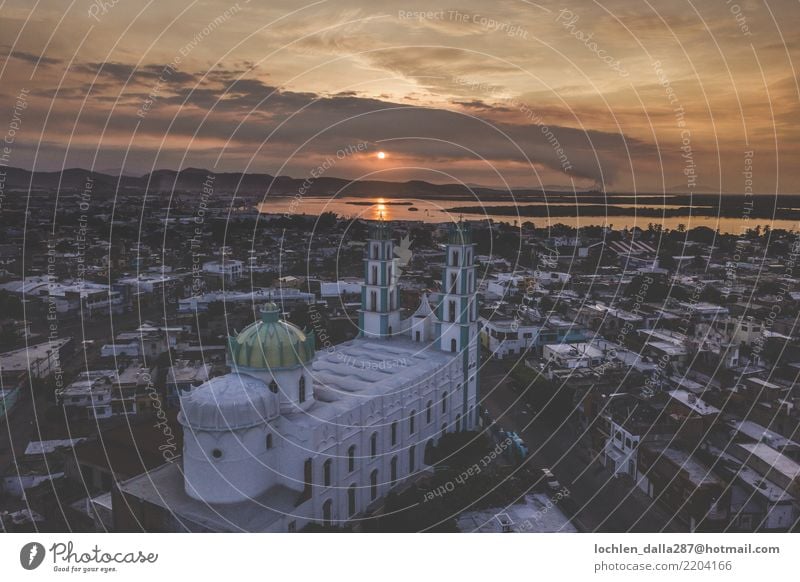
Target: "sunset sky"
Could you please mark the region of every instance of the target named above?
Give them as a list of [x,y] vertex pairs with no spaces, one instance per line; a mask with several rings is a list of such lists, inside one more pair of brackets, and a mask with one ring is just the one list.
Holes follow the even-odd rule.
[[389,2],[340,1],[296,2],[137,1],[5,1],[0,6],[2,68],[0,132],[19,114],[7,165],[48,170],[77,166],[139,175],[157,168],[203,167],[220,171],[266,172],[303,178],[328,158],[327,176],[395,180],[416,179],[507,187],[570,186],[618,191],[744,191],[747,152],[752,151],[753,190],[762,193],[797,193],[800,174],[800,91],[796,61],[800,55],[800,4],[797,0],[619,1]]

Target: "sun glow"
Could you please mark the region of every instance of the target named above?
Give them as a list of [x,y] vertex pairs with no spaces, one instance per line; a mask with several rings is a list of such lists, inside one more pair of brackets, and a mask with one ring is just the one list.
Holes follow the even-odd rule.
[[377,157],[382,160],[386,158],[386,154],[384,151],[380,151],[377,153]]

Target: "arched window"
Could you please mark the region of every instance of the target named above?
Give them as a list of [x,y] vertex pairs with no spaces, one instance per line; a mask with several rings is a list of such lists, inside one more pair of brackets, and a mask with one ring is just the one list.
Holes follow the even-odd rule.
[[456,415],[455,428],[456,432],[460,432],[461,430],[461,416],[462,415],[458,414]]
[[379,284],[378,279],[378,271],[377,266],[372,266],[372,283],[373,285],[377,285]]
[[416,467],[416,448],[414,444],[409,449],[409,473],[415,471]]
[[457,321],[456,320],[456,306],[455,301],[450,300],[452,301],[449,301],[449,317],[448,321],[453,322]]
[[409,419],[409,434],[414,434],[415,432],[415,428],[416,410],[412,410]]
[[397,444],[397,428],[398,424],[396,421],[392,423],[391,428],[391,445],[394,446]]
[[428,401],[426,405],[426,424],[430,424],[432,420],[432,401]]
[[271,393],[277,394],[278,392],[278,386],[275,380],[273,378],[269,384],[269,389]]
[[333,460],[329,459],[324,462],[323,467],[323,480],[324,486],[328,487],[331,486],[332,480],[332,461]]
[[377,447],[378,435],[377,433],[373,433],[370,438],[370,456],[373,460],[377,455]]
[[371,303],[370,309],[376,312],[378,308],[377,303],[377,292],[375,291],[371,291],[370,295]]
[[446,413],[447,409],[447,401],[448,393],[445,391],[442,397],[441,406],[441,411],[442,413]]
[[448,423],[444,422],[441,427],[441,434],[440,438],[444,438],[447,432],[447,424]]
[[313,468],[312,459],[308,458],[304,463],[304,489],[302,497],[303,500],[307,499],[311,497],[313,480]]
[[352,483],[348,489],[348,517],[353,517],[356,512],[356,485]]
[[267,435],[266,440],[266,447],[268,450],[273,448],[273,436],[271,433]]
[[435,447],[433,438],[427,441],[424,452],[424,463],[427,465],[433,465],[434,461],[434,453]]
[[398,477],[398,460],[396,456],[391,459],[390,464],[390,483],[392,487],[396,484]]
[[329,499],[324,502],[323,507],[323,526],[331,526],[332,518],[332,500]]
[[452,255],[453,259],[453,266],[459,266],[459,252],[458,250],[454,250]]
[[378,490],[378,469],[371,471],[370,480],[370,494],[371,500],[375,500],[377,498]]
[[356,445],[351,445],[348,450],[348,471],[351,472],[355,470],[355,461]]
[[304,403],[306,399],[306,381],[304,376],[301,376],[299,383],[299,402]]
[[393,281],[392,282],[392,278],[393,272],[391,264],[389,267],[388,265],[388,279],[387,283],[391,285]]
[[456,352],[457,348],[457,342],[455,338],[452,338],[451,341],[451,352]]

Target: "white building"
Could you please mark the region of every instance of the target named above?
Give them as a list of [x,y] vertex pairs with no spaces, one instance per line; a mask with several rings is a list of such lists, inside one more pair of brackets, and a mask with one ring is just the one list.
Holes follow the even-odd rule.
[[[160,522],[162,528],[197,531],[295,531],[312,522],[329,525],[343,524],[379,506],[386,493],[428,472],[428,454],[446,432],[475,429],[478,417],[477,370],[478,354],[474,259],[469,226],[461,223],[451,227],[442,293],[433,306],[425,295],[415,314],[403,320],[397,305],[397,271],[388,226],[382,222],[373,225],[366,249],[360,337],[316,355],[313,338],[280,318],[276,304],[266,304],[260,319],[229,340],[229,362],[233,373],[210,380],[181,397],[180,421],[184,428],[183,468],[170,463],[119,485],[120,502],[115,511],[147,512],[149,523]],[[124,529],[124,518],[114,519]]]
[[208,275],[218,277],[226,284],[231,284],[240,280],[243,276],[243,262],[238,260],[229,259],[225,259],[221,261],[210,261],[203,264],[203,272]]
[[491,354],[493,358],[502,359],[511,356],[524,354],[528,350],[537,345],[541,323],[533,324],[521,319],[499,319],[481,318],[481,340],[483,345]]
[[574,369],[579,368],[596,367],[601,365],[605,358],[604,351],[588,343],[562,344],[546,344],[543,349],[543,358],[547,361],[560,368]]

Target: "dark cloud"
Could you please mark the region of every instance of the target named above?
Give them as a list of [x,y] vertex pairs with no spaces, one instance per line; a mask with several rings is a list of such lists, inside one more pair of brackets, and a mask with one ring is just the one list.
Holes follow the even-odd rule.
[[26,62],[28,63],[44,65],[55,65],[60,64],[64,61],[58,58],[48,57],[27,52],[16,50],[9,54],[10,59],[11,58]]

